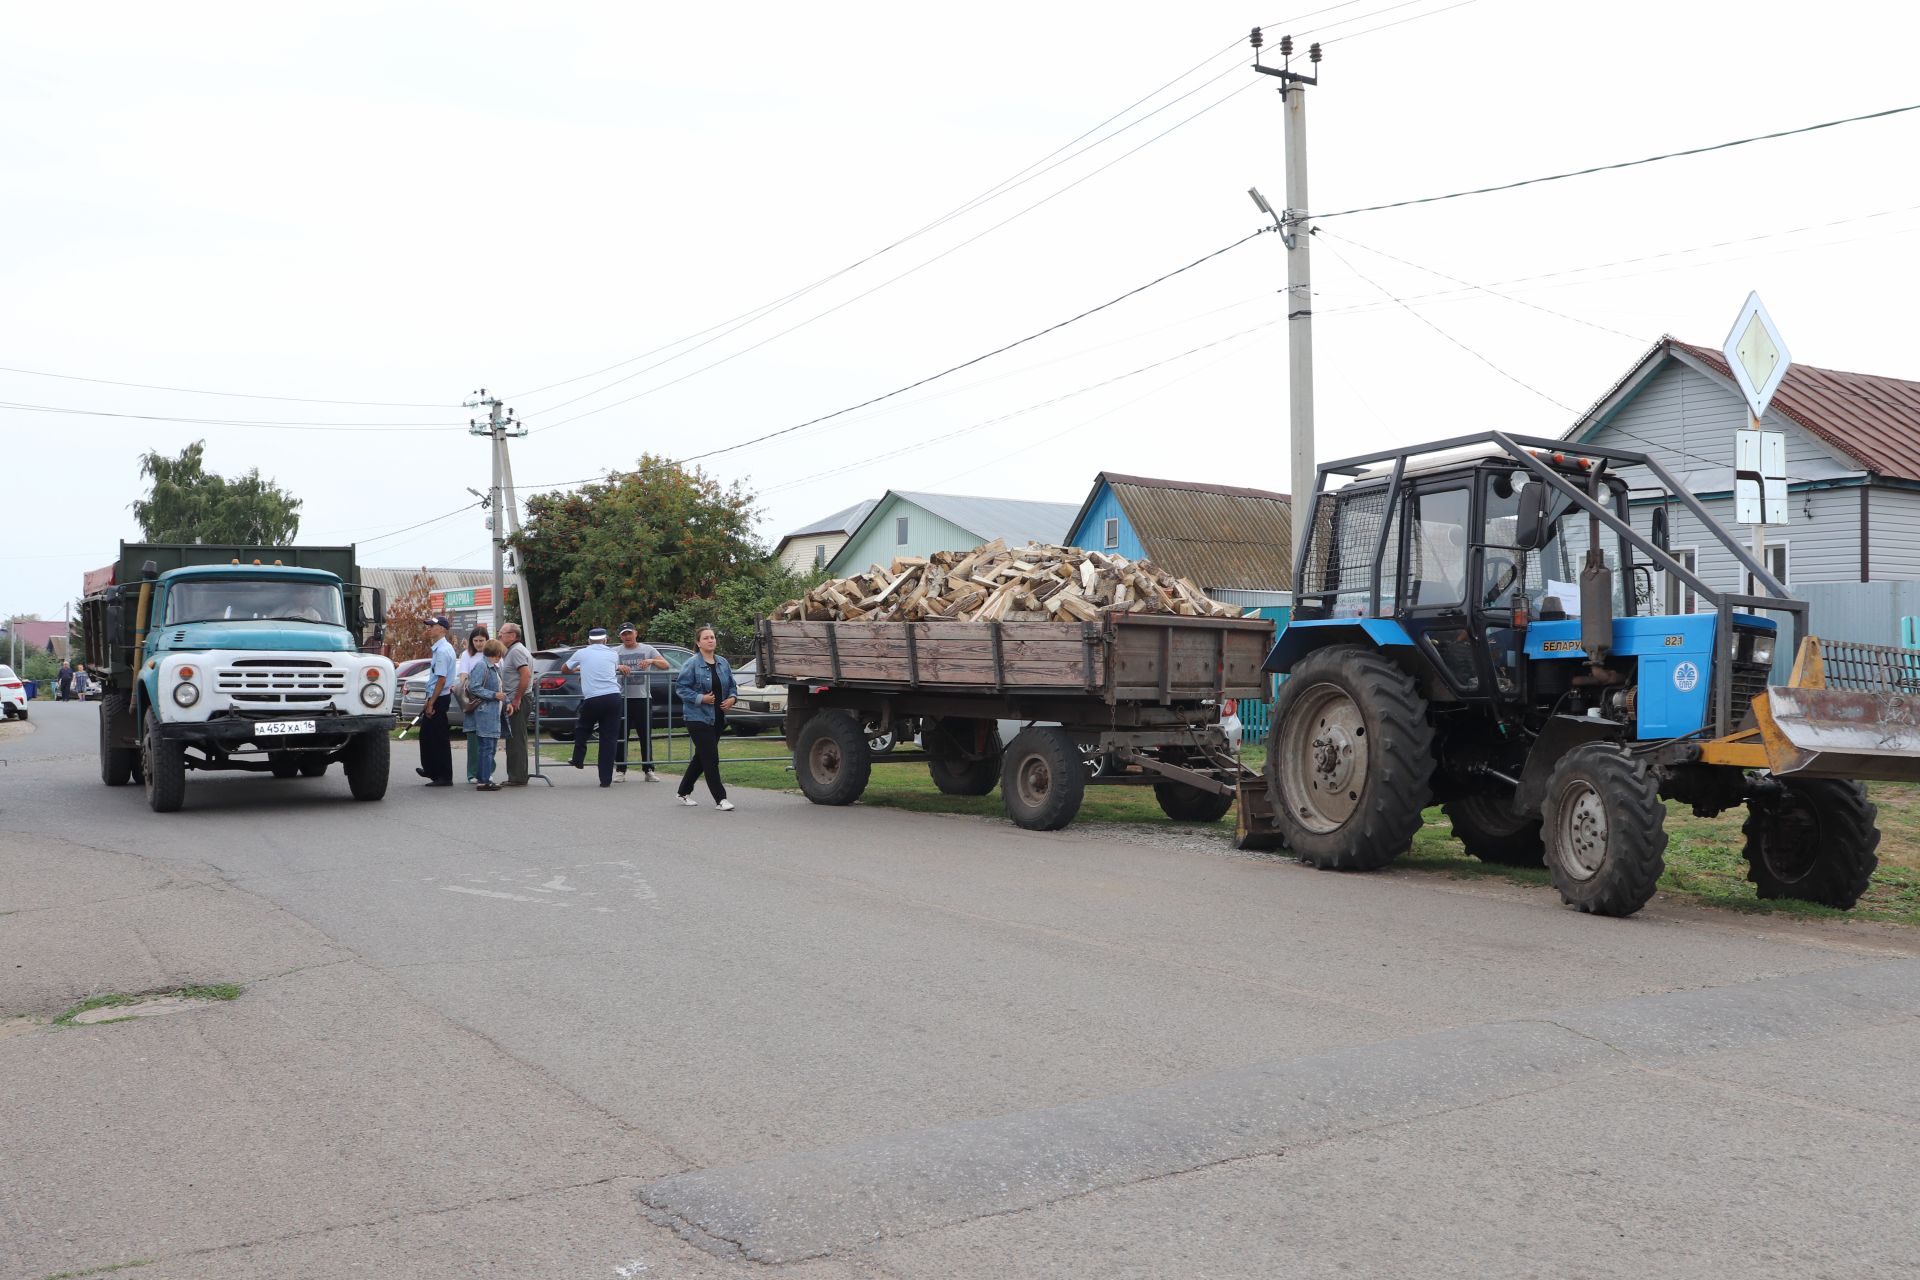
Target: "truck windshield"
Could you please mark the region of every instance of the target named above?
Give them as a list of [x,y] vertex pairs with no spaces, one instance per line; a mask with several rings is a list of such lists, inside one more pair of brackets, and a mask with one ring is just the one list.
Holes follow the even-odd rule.
[[260,580],[210,580],[177,583],[170,588],[164,626],[206,621],[296,621],[343,626],[341,589],[328,583]]

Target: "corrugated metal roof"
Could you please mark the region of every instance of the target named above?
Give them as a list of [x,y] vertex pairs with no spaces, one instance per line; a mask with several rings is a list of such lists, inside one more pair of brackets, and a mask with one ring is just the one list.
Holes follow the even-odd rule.
[[1161,568],[1206,588],[1291,591],[1291,498],[1285,494],[1237,487],[1196,484],[1103,473],[1096,480],[1095,493],[1101,483],[1109,484],[1150,560]]
[[782,542],[794,538],[815,534],[831,532],[851,534],[878,504],[878,500],[868,499],[794,530],[783,536]]
[[1029,542],[1060,543],[1068,536],[1076,508],[1073,504],[898,491],[890,491],[897,496],[913,503],[949,522],[980,536],[983,542],[1003,537],[1011,547]]
[[492,585],[492,569],[402,568],[380,568],[362,566],[359,572],[362,587],[378,588],[384,592],[389,603],[410,588],[416,576],[430,577],[436,590],[458,587]]

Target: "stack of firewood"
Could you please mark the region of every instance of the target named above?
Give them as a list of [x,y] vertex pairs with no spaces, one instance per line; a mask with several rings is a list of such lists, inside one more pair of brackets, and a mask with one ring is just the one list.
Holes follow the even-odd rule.
[[969,552],[936,552],[930,557],[898,557],[887,567],[873,565],[864,573],[824,583],[780,607],[772,616],[779,621],[1095,621],[1106,611],[1209,617],[1239,617],[1240,609],[1214,602],[1190,582],[1160,570],[1150,563],[1083,549],[1030,543],[1014,550],[998,539]]

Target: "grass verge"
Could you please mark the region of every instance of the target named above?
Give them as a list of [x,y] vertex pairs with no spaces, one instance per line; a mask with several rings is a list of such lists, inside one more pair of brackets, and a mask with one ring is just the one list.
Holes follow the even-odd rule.
[[[75,1004],[53,1020],[53,1026],[75,1026],[74,1018],[93,1010],[124,1006],[151,999],[166,997],[213,1001],[230,1001],[239,997],[244,988],[238,984],[224,983],[219,984],[192,985],[135,993],[113,993],[94,996]],[[132,1019],[128,1017],[103,1019],[83,1025],[98,1026]]]
[[156,1260],[145,1258],[135,1258],[127,1261],[85,1269],[64,1271],[41,1278],[43,1280],[82,1280],[86,1277],[92,1277],[144,1266],[150,1265]]

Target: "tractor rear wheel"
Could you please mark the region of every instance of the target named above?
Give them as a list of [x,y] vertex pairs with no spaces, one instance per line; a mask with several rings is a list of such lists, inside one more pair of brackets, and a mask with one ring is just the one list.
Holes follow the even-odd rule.
[[1855,906],[1877,865],[1877,807],[1868,801],[1863,784],[1832,779],[1774,780],[1772,786],[1762,785],[1749,800],[1749,812],[1743,827],[1748,874],[1762,899],[1795,898],[1846,910]]
[[1375,870],[1409,849],[1429,799],[1434,759],[1434,733],[1426,718],[1427,708],[1411,677],[1376,652],[1352,646],[1333,646],[1314,652],[1295,666],[1274,704],[1266,776],[1275,819],[1287,847],[1306,862],[1323,869]]
[[1664,870],[1665,808],[1659,796],[1657,780],[1645,764],[1614,743],[1590,742],[1567,752],[1550,775],[1543,811],[1547,865],[1554,885],[1566,903],[1584,912],[1619,917],[1631,916],[1649,901]]
[[1442,808],[1451,820],[1453,834],[1470,856],[1487,863],[1515,867],[1538,867],[1543,865],[1545,853],[1540,815],[1516,814],[1502,796],[1475,794],[1450,801]]

